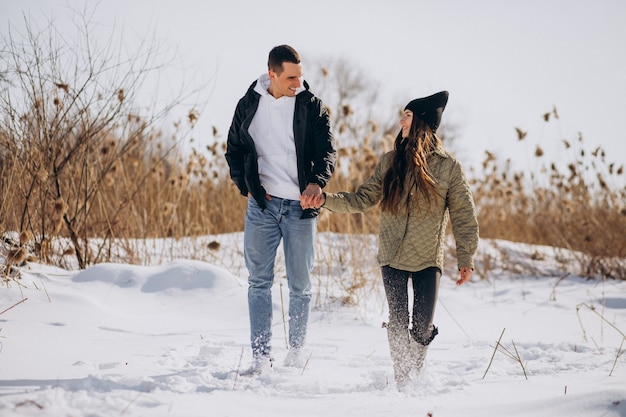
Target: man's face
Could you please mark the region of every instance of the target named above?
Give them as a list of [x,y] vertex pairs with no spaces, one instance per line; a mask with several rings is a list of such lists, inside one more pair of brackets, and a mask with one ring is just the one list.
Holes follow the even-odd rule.
[[276,98],[279,98],[283,96],[294,97],[298,88],[301,86],[302,68],[302,64],[296,64],[288,62],[283,62],[283,71],[279,74],[271,69],[269,70],[270,82],[269,92]]

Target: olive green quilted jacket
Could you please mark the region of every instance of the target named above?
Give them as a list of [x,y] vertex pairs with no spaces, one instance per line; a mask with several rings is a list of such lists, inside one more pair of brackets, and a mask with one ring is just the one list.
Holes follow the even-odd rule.
[[[430,207],[425,201],[419,208],[413,201],[407,213],[393,215],[382,211],[380,221],[378,261],[381,266],[388,265],[394,268],[413,272],[434,266],[439,267],[443,272],[443,247],[447,222],[450,218],[453,234],[456,242],[458,267],[474,267],[473,256],[477,247],[479,236],[476,212],[471,192],[462,169],[458,161],[442,149],[438,148],[428,156],[428,162],[431,173],[437,182],[437,193],[446,198],[432,197]],[[394,150],[382,156],[372,176],[368,179],[353,192],[326,193],[326,200],[324,207],[334,212],[345,213],[353,213],[364,212],[379,203],[382,197],[382,183],[384,175],[392,163]],[[401,197],[400,201],[406,201],[406,195]]]

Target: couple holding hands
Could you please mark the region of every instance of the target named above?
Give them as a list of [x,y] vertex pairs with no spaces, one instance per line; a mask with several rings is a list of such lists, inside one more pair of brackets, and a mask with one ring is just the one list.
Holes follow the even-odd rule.
[[[243,196],[248,197],[244,234],[244,256],[249,275],[248,299],[251,333],[252,365],[244,374],[252,375],[261,373],[272,366],[271,345],[272,308],[271,292],[277,248],[282,240],[289,291],[289,349],[284,362],[286,366],[304,367],[303,349],[306,335],[311,295],[310,273],[313,267],[317,216],[321,207],[339,213],[358,213],[381,205],[378,259],[389,309],[387,332],[396,383],[399,388],[406,386],[423,365],[428,347],[439,331],[433,322],[439,284],[443,269],[443,248],[447,223],[451,223],[456,244],[459,275],[456,282],[461,285],[470,279],[473,269],[473,258],[478,242],[478,224],[472,194],[459,161],[446,152],[436,132],[448,99],[446,91],[409,101],[400,117],[400,129],[392,150],[380,158],[371,177],[352,192],[324,193],[323,189],[333,174],[336,161],[336,149],[330,126],[328,113],[321,100],[312,94],[302,76],[302,66],[299,54],[289,45],[274,47],[269,53],[268,72],[261,75],[238,102],[228,136],[226,155],[231,177]],[[409,282],[413,289],[413,309],[409,311]]]

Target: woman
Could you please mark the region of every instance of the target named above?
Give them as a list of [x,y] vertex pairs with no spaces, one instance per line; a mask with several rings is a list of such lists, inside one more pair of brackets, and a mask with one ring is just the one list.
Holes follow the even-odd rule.
[[[378,258],[389,308],[388,338],[396,383],[400,387],[407,383],[412,370],[419,371],[422,367],[428,346],[438,332],[433,321],[439,283],[443,268],[443,249],[446,226],[449,218],[456,243],[459,273],[458,286],[469,280],[473,270],[473,258],[478,242],[478,226],[472,194],[460,164],[444,150],[441,140],[435,134],[448,99],[448,92],[444,91],[428,97],[415,99],[407,104],[400,120],[401,131],[395,141],[394,150],[382,156],[372,176],[353,192],[326,193],[316,197],[301,198],[302,208],[323,206],[331,211],[343,213],[356,213],[365,211],[380,203],[381,209]],[[411,321],[409,316],[408,289],[409,277],[412,281],[414,297]]]

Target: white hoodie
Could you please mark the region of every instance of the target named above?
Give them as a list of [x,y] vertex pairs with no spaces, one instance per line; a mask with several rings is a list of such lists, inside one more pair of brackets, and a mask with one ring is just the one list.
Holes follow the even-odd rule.
[[[295,97],[284,96],[276,99],[267,91],[270,84],[269,74],[263,74],[258,79],[255,89],[261,96],[257,110],[249,128],[249,134],[253,138],[258,156],[259,177],[262,185],[268,194],[276,197],[298,201],[300,194],[297,169],[297,159],[294,138],[293,126],[295,106]],[[301,92],[305,88],[300,88],[297,93]]]

